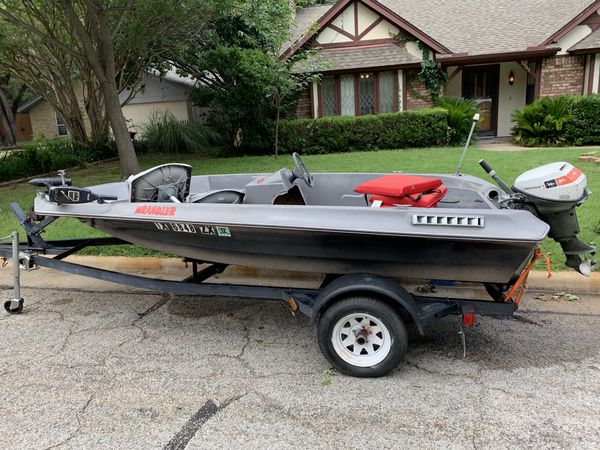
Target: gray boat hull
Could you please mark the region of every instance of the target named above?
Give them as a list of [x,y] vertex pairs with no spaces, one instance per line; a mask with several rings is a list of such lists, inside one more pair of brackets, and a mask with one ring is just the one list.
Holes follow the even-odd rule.
[[383,235],[379,234],[255,227],[222,224],[219,228],[228,230],[229,236],[219,236],[214,225],[198,223],[190,223],[179,229],[204,230],[204,233],[166,230],[157,226],[157,222],[139,222],[93,219],[93,226],[113,236],[157,250],[202,261],[285,270],[338,274],[365,272],[394,277],[481,282],[507,283],[520,272],[536,246],[538,242],[498,241],[435,238],[437,237]]
[[306,200],[306,205],[273,204],[273,198],[287,188],[279,182],[278,175],[245,174],[200,176],[192,178],[190,196],[227,188],[243,191],[245,195],[243,204],[144,202],[131,201],[126,183],[113,183],[91,187],[94,192],[118,197],[118,201],[101,203],[54,204],[42,193],[36,198],[34,210],[38,215],[74,217],[115,237],[159,251],[207,262],[332,274],[362,273],[366,272],[386,276],[508,284],[525,266],[533,251],[548,233],[549,226],[527,211],[500,208],[494,199],[495,186],[475,177],[441,176],[449,191],[443,202],[436,208],[397,207],[387,208],[370,208],[364,196],[355,194],[352,189],[360,182],[377,177],[382,174],[315,174],[315,187],[310,189],[301,183],[295,183]]

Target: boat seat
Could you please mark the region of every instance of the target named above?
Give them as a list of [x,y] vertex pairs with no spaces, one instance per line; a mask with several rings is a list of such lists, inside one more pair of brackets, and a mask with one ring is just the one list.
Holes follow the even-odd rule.
[[233,204],[238,204],[242,203],[245,195],[245,191],[230,189],[224,189],[220,190],[215,190],[197,194],[190,196],[189,203],[210,203]]
[[410,175],[392,174],[369,180],[356,187],[355,192],[362,193],[366,196],[370,195],[369,202],[372,203],[377,202],[382,207],[391,207],[397,205],[403,205],[415,207],[428,208],[436,207],[439,202],[446,194],[448,189],[442,186],[442,179]]

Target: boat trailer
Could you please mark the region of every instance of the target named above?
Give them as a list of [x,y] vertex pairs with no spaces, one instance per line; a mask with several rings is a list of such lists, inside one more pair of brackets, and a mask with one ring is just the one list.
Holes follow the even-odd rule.
[[[26,232],[27,242],[20,242],[17,230],[11,234],[11,244],[0,244],[0,256],[4,261],[13,260],[13,296],[4,303],[4,309],[11,314],[22,313],[25,302],[21,295],[20,271],[42,267],[157,292],[212,297],[230,297],[252,300],[266,300],[283,302],[294,315],[299,312],[307,316],[316,327],[319,344],[325,357],[340,371],[355,376],[382,376],[396,366],[406,351],[407,341],[404,323],[413,322],[421,334],[434,321],[450,315],[459,315],[459,333],[465,346],[463,328],[472,326],[476,314],[500,316],[510,316],[518,309],[518,302],[437,297],[411,294],[394,279],[367,273],[343,275],[326,275],[320,287],[315,289],[218,283],[208,281],[211,277],[224,271],[228,265],[188,259],[183,260],[191,265],[191,275],[179,281],[157,279],[107,270],[65,261],[67,257],[89,247],[131,245],[130,243],[114,237],[45,241],[40,234],[57,217],[46,217],[38,222],[27,216],[16,203],[11,203],[10,208]],[[393,358],[374,358],[380,350],[387,350]]]

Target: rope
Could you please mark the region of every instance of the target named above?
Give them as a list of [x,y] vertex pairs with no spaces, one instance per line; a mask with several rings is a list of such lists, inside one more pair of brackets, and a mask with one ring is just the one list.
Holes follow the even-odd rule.
[[0,237],[0,241],[9,240],[7,239],[12,239],[12,234],[10,234],[10,235],[2,237]]
[[525,290],[528,276],[536,262],[543,257],[546,261],[548,274],[548,278],[552,277],[551,268],[551,262],[547,255],[543,254],[539,248],[535,248],[534,254],[530,263],[523,271],[505,298],[505,302],[513,301],[517,306],[521,300]]

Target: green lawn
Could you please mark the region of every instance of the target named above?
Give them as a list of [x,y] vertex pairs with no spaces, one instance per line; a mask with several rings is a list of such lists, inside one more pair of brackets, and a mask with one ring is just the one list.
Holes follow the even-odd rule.
[[[463,172],[485,178],[485,174],[476,162],[482,158],[486,159],[509,184],[524,171],[552,161],[567,161],[576,165],[586,173],[590,190],[599,193],[591,196],[587,203],[577,210],[582,230],[580,237],[587,242],[600,241],[600,165],[588,162],[578,162],[577,158],[585,149],[575,148],[532,150],[513,152],[489,151],[471,147],[463,165]],[[309,156],[303,157],[312,172],[385,172],[398,171],[422,173],[452,173],[462,150],[458,148],[434,148],[393,151],[365,152]],[[193,165],[195,174],[272,172],[282,167],[292,165],[291,156],[278,157],[201,158],[188,155],[175,156],[142,156],[140,162],[143,169],[167,162],[183,162]],[[8,209],[9,202],[17,201],[25,210],[31,207],[35,190],[25,182],[12,185],[0,187],[0,237],[7,235],[19,226]],[[111,162],[90,168],[71,171],[69,175],[77,186],[86,186],[119,180],[118,162]],[[102,235],[95,230],[75,220],[61,219],[47,229],[44,238],[49,239],[61,239]],[[551,241],[546,241],[542,249],[550,255],[555,270],[564,269],[563,258],[558,246]],[[157,253],[138,248],[102,248],[102,254],[123,254],[148,255]]]

